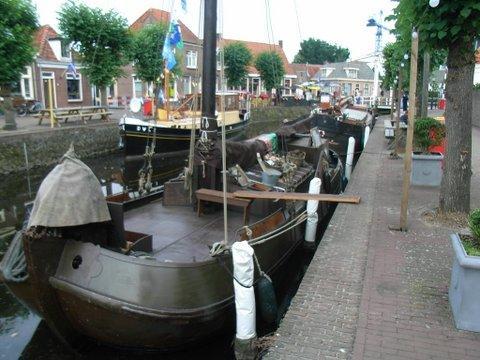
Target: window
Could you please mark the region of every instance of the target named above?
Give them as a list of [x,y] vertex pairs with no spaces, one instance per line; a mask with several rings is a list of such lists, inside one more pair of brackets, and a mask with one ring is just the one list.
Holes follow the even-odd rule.
[[33,91],[32,68],[28,65],[22,73],[20,81],[14,83],[11,89],[12,94],[19,95],[26,99],[33,99],[34,97]]
[[292,94],[292,88],[291,90],[292,83],[292,79],[285,79],[284,82],[283,96],[291,96]]
[[77,74],[76,78],[73,74],[69,73],[68,72],[66,76],[67,82],[67,89],[68,101],[82,101],[81,76],[80,74]]
[[186,53],[186,67],[196,69],[197,67],[197,53],[196,51],[188,50]]
[[133,76],[133,94],[135,98],[141,98],[143,95],[143,84],[141,80],[137,77],[135,75],[131,75]]
[[190,76],[187,76],[183,77],[183,92],[186,96],[186,94],[191,94],[192,92],[192,83],[191,78]]
[[364,94],[365,96],[369,96],[370,95],[369,90],[369,86],[370,85],[366,84],[364,86]]
[[70,44],[65,42],[65,40],[62,40],[61,43],[61,55],[63,58],[67,58],[71,59]]
[[348,78],[358,78],[358,69],[354,68],[344,68],[345,71]]

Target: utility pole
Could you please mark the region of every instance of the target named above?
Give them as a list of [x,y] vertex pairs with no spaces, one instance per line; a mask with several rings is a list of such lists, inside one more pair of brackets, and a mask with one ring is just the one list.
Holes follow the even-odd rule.
[[416,102],[417,71],[418,55],[418,43],[419,33],[413,28],[412,37],[411,62],[410,65],[410,102],[408,116],[408,122],[406,146],[404,158],[404,166],[403,177],[402,194],[400,218],[400,231],[407,231],[407,216],[411,168],[413,144],[413,135],[415,118]]
[[422,91],[421,98],[421,102],[420,115],[422,118],[427,117],[428,111],[428,93],[430,74],[430,53],[427,51],[425,51],[423,57]]

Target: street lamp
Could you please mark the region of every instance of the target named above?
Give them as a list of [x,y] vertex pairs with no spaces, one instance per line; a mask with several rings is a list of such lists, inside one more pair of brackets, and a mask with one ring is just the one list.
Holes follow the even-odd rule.
[[434,8],[438,6],[440,2],[440,0],[430,0],[429,3],[430,7]]

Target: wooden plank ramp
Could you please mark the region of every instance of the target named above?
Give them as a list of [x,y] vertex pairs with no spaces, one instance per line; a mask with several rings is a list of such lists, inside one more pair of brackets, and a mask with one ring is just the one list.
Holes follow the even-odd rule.
[[354,204],[359,204],[361,200],[360,196],[325,194],[311,194],[307,193],[287,192],[277,192],[255,191],[249,191],[239,190],[232,193],[236,197],[242,198],[257,199],[267,199],[294,200],[299,200],[303,201],[314,200],[329,202],[343,203]]

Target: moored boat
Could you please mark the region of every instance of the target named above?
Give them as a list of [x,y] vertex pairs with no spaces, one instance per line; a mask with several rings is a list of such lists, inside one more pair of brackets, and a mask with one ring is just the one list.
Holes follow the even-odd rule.
[[[341,190],[343,167],[337,156],[320,137],[313,124],[303,124],[301,129],[288,124],[273,133],[243,141],[221,142],[218,137],[214,92],[216,22],[214,0],[207,0],[205,8],[205,52],[212,55],[204,61],[202,113],[199,136],[187,169],[182,176],[169,180],[158,192],[147,188],[144,194],[122,193],[105,198],[93,173],[70,151],[44,180],[38,192],[25,231],[11,245],[0,267],[5,282],[15,295],[42,316],[52,331],[67,344],[75,348],[85,338],[120,347],[168,350],[203,340],[219,333],[232,332],[234,320],[234,296],[230,247],[235,241],[246,241],[253,248],[260,267],[255,272],[257,281],[263,272],[277,279],[293,253],[304,242],[305,222],[312,214],[307,214],[305,201],[294,200],[296,195],[306,193],[313,178],[321,179],[321,193],[338,194]],[[321,201],[316,213],[321,221],[326,215],[331,205]],[[239,190],[247,190],[254,198],[236,195]],[[265,193],[273,194],[281,199],[264,198]]]

